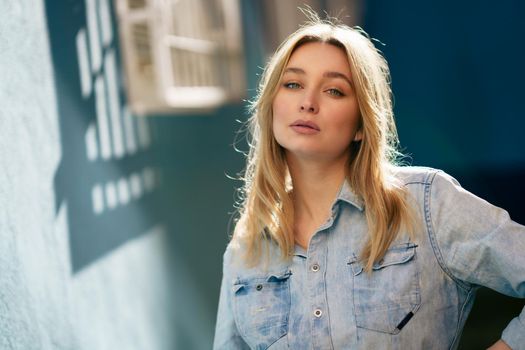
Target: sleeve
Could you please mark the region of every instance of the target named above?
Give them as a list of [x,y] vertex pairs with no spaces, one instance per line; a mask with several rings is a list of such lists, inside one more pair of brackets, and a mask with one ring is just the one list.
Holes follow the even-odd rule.
[[[425,217],[433,236],[435,246],[440,263],[447,273],[462,283],[485,286],[508,296],[525,298],[525,227],[511,220],[509,214],[504,210],[493,205],[463,189],[456,180],[442,172],[437,172],[434,177],[425,200]],[[503,331],[502,338],[513,350],[525,350],[525,307],[520,315],[513,319]]]
[[238,331],[233,315],[232,300],[233,286],[231,274],[231,259],[229,259],[231,251],[228,246],[223,258],[223,275],[221,284],[218,310],[216,324],[213,348],[214,350],[233,349],[231,350],[244,349],[249,349],[249,347],[243,340]]

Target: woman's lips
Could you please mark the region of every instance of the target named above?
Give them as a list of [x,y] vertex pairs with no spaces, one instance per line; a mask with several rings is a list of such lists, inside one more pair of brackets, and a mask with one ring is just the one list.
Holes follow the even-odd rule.
[[290,125],[293,130],[301,134],[314,134],[320,132],[320,130],[319,126],[315,123],[311,121],[300,120],[296,120],[295,122]]

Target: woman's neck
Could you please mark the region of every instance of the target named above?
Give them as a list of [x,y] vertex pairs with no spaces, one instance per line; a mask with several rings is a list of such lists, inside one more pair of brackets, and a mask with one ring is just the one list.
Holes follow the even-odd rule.
[[296,237],[302,246],[306,246],[309,239],[316,229],[326,221],[331,213],[331,207],[342,184],[346,176],[346,159],[341,159],[337,161],[328,162],[306,161],[292,157],[288,157],[287,160],[293,186],[293,190],[295,233]]

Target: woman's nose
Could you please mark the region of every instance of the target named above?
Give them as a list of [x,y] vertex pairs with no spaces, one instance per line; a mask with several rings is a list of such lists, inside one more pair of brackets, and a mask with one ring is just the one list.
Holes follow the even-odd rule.
[[305,96],[300,105],[300,111],[303,112],[313,113],[315,114],[318,112],[319,108],[318,104],[315,99],[311,96]]

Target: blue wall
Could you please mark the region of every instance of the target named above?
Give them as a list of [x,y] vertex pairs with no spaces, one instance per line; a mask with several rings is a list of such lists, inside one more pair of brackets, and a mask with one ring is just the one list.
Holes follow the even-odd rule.
[[[491,202],[508,210],[514,220],[525,223],[522,199],[525,195],[525,137],[525,121],[523,107],[525,72],[522,65],[525,54],[525,28],[522,23],[522,17],[525,12],[525,3],[517,1],[444,1],[434,2],[411,1],[395,2],[386,1],[367,1],[365,5],[364,28],[385,45],[377,45],[384,52],[391,69],[395,99],[395,110],[401,143],[416,165],[424,165],[442,168],[457,178],[464,187]],[[487,347],[498,338],[509,321],[519,313],[524,304],[522,300],[508,298],[486,289],[480,289],[477,300],[464,332],[459,349],[477,349]]]
[[418,1],[404,1],[402,5],[387,1],[367,1],[364,25],[371,35],[386,44],[378,45],[385,54],[391,67],[396,105],[396,112],[402,143],[417,163],[428,163],[438,167],[467,171],[471,169],[487,171],[512,171],[525,168],[525,140],[522,136],[525,126],[522,107],[523,83],[525,76],[522,60],[525,53],[524,29],[521,19],[525,6],[522,2],[504,0],[497,3],[486,1],[444,1],[427,3]]

